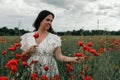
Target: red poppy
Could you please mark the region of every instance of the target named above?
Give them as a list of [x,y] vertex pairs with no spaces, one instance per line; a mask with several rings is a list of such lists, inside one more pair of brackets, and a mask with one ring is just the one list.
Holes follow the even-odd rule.
[[12,65],[18,66],[18,61],[14,59],[10,60],[9,60],[6,65],[7,66],[5,67],[10,69]]
[[60,76],[58,75],[54,75],[53,79],[51,80],[60,80]]
[[21,46],[21,43],[16,43],[14,44],[16,47]]
[[21,59],[22,57],[22,61],[26,61],[29,57],[29,55],[22,55]]
[[5,66],[5,67],[9,69],[13,72],[16,72],[17,71],[18,61],[19,60],[11,59],[13,60],[9,60]]
[[92,42],[88,42],[87,45],[87,46],[91,47],[92,46]]
[[0,76],[0,80],[7,80],[9,79],[5,76]]
[[8,48],[8,50],[13,51],[17,50],[16,49],[16,46],[15,45],[13,46]]
[[22,62],[22,66],[28,66],[28,63],[26,62]]
[[2,55],[4,55],[8,52],[5,50],[3,52],[2,50]]
[[85,80],[93,80],[91,76],[87,76],[86,75]]
[[96,52],[98,51],[91,49],[90,52],[95,56],[100,56],[99,53]]
[[78,40],[78,44],[77,42],[78,46],[83,46],[83,42],[79,41]]
[[17,70],[17,66],[13,65],[10,67],[10,69],[12,72],[16,72]]
[[44,68],[44,70],[47,70],[45,71],[49,70],[49,66],[45,65]]
[[15,57],[16,59],[20,59],[21,58],[21,54],[16,54]]
[[39,80],[36,73],[32,73],[31,75],[31,79],[34,80]]
[[48,77],[46,75],[42,75],[41,78],[41,80],[48,80]]
[[77,53],[76,52],[75,57],[82,57],[84,55],[81,53]]
[[35,39],[39,37],[39,33],[36,32],[33,36]]
[[66,64],[66,68],[67,72],[69,72],[73,70],[72,65],[68,64]]

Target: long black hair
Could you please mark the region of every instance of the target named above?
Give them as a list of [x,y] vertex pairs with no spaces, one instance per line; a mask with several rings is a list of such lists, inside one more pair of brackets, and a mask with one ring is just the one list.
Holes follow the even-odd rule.
[[[37,17],[33,24],[33,26],[35,29],[35,31],[37,31],[41,22],[42,22],[44,18],[50,14],[51,14],[54,20],[54,14],[51,12],[47,10],[44,10],[40,12]],[[52,25],[48,30],[48,31],[53,33],[55,31],[52,29]]]

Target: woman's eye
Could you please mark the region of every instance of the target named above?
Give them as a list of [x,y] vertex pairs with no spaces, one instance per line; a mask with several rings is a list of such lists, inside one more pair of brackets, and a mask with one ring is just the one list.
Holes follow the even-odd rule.
[[47,21],[51,21],[52,23],[52,20],[48,19],[45,20]]

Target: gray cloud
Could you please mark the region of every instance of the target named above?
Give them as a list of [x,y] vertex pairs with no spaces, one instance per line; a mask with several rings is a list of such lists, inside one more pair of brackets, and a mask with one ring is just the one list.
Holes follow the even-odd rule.
[[41,0],[42,2],[52,5],[60,7],[64,7],[63,8],[67,6],[68,3],[66,3],[66,0]]
[[[96,29],[96,22],[98,19],[102,22],[101,25],[103,25],[99,28],[103,29],[106,24],[111,30],[115,28],[111,27],[109,27],[115,25],[118,26],[120,22],[119,23],[120,11],[120,1],[118,0],[0,0],[0,27],[5,25],[10,26],[17,26],[19,21],[21,24],[20,28],[29,29],[29,30],[33,30],[32,25],[36,17],[41,10],[46,9],[52,11],[55,15],[55,19],[53,22],[53,27],[54,27],[56,31],[60,31],[64,30],[65,31],[70,30],[83,28],[84,25],[84,29]],[[117,27],[114,29],[116,30],[119,28]]]

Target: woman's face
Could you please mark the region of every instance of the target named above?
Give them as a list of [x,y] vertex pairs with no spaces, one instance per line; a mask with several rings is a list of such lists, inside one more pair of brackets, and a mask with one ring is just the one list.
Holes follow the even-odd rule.
[[41,23],[40,26],[41,27],[46,30],[48,30],[52,25],[53,17],[50,13],[50,15],[46,16]]

